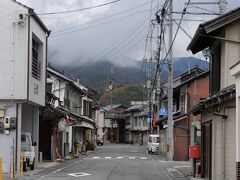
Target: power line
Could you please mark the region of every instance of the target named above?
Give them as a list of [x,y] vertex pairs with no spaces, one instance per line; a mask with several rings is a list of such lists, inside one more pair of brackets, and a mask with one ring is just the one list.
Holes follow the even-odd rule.
[[111,4],[116,3],[122,0],[115,0],[110,2],[109,2],[102,4],[101,4],[94,6],[84,8],[72,10],[62,11],[51,12],[41,13],[37,14],[40,16],[45,15],[49,15],[60,14],[71,13],[76,12],[83,11],[96,8],[104,6]]
[[160,67],[161,69],[160,60],[160,54],[162,42],[164,38],[164,30],[163,25],[164,19],[166,14],[165,15],[164,11],[167,12],[167,11],[169,7],[167,7],[168,1],[169,0],[166,0],[164,4],[162,9],[160,23],[161,31],[159,36],[160,42],[158,49],[159,48],[157,63],[157,68],[155,72],[152,88],[149,94],[149,98],[151,98],[151,95],[155,87],[156,83],[157,75],[159,71],[160,74]]
[[137,44],[143,40],[144,40],[145,36],[141,38],[135,43],[133,45],[129,47],[123,52],[119,55],[113,58],[116,59],[117,59],[122,56],[131,49],[135,47]]
[[[120,12],[115,14],[111,14],[113,15],[103,17],[89,22],[83,24],[77,25],[79,26],[74,26],[67,28],[62,29],[57,31],[54,31],[52,34],[58,33],[74,29],[78,27],[85,26],[83,25],[91,24],[102,20],[106,20],[105,19],[113,17],[123,13],[123,12],[127,12],[125,11]],[[138,14],[144,12],[149,11],[147,10],[143,11],[134,12],[133,14],[130,15],[130,16]]]
[[[130,41],[125,44],[125,42],[124,42],[120,44],[116,47],[114,48],[108,53],[103,57],[101,59],[107,58],[109,55],[114,56],[110,54],[114,54],[112,53],[117,50],[117,52],[115,54],[122,50],[122,49],[127,47],[127,45],[128,45],[141,34],[143,29],[145,29],[145,26],[142,27],[144,28],[138,29],[137,33],[138,32],[134,37],[130,39]],[[141,24],[141,25],[145,25],[143,24],[145,23]],[[118,49],[116,48],[121,47]],[[133,33],[129,34],[132,35],[132,34]]]
[[[119,42],[115,45],[113,44],[115,43],[111,44],[110,48],[112,48],[105,53],[103,55],[101,59],[105,58],[107,56],[113,52],[116,48],[121,47],[121,46],[125,41],[126,40],[130,37],[131,37],[132,34],[136,33],[140,26],[141,28],[141,26],[145,24],[142,21],[142,20],[139,22],[130,29],[130,31],[128,31],[125,35],[121,37],[121,41],[117,41]],[[97,55],[94,59],[98,58],[101,55]],[[104,50],[103,52],[105,52]]]
[[[66,30],[70,30],[77,27],[88,24],[102,20],[104,20],[104,19],[119,15],[120,14],[125,13],[129,11],[134,10],[138,8],[146,5],[150,3],[148,2],[149,3],[144,3],[140,4],[137,6],[135,6],[131,8],[121,11],[111,15],[100,18],[93,21],[91,21],[87,23],[77,26],[74,26],[67,28],[57,31],[54,32],[61,32]],[[157,0],[152,0],[153,2]]]
[[191,4],[189,8],[192,7],[198,9],[203,10],[210,13],[219,14],[217,12],[209,10],[205,8],[200,7],[192,5]]
[[55,37],[63,35],[72,33],[88,29],[101,26],[102,25],[104,25],[108,23],[115,22],[118,20],[120,20],[134,16],[135,16],[141,13],[145,13],[148,11],[141,11],[140,13],[136,13],[129,16],[130,15],[126,16],[116,19],[108,21],[94,25],[78,29],[76,29],[70,30],[65,32],[65,31],[63,32],[59,32],[52,35],[51,37]]
[[[172,43],[171,43],[169,48],[167,52],[166,53],[165,58],[163,58],[162,62],[165,62],[166,61],[169,54],[172,48],[177,36],[178,32],[180,28],[180,26],[183,20],[183,16],[188,13],[186,11],[186,6],[183,11],[181,13],[181,17],[179,23],[177,23],[178,25],[177,29],[173,38]],[[157,73],[158,69],[159,71],[160,66],[158,66],[156,72],[155,71],[155,76],[154,81],[156,81]],[[155,83],[153,83],[153,85],[152,89],[150,93],[150,97],[151,95],[151,94],[153,91],[155,87]],[[185,5],[188,5],[190,1],[191,0],[189,0],[187,4]]]
[[[183,26],[180,26],[180,28],[182,31],[183,32],[191,39],[192,39],[191,35],[190,35],[185,31],[186,30],[181,27]],[[173,22],[177,25],[178,25],[177,21],[173,19]]]
[[[217,15],[217,16],[221,14],[217,13],[212,13],[198,12],[185,12],[185,14],[196,15]],[[171,13],[178,14],[182,14],[182,12],[176,11],[175,11]]]

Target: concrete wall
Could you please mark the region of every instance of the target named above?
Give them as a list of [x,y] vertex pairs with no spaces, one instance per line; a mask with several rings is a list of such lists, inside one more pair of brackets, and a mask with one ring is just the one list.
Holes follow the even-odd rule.
[[101,111],[97,111],[96,119],[97,133],[97,139],[103,139],[103,133],[104,135],[103,129],[105,125],[105,122],[104,111],[99,110]]

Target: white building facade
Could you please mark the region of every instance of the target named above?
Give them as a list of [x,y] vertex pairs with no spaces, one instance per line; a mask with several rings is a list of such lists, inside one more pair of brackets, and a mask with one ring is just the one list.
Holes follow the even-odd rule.
[[[0,146],[6,148],[0,148],[0,154],[3,158],[3,172],[10,173],[20,173],[20,167],[21,137],[21,132],[27,132],[31,133],[34,142],[38,143],[39,109],[45,105],[46,64],[47,58],[47,39],[50,33],[49,31],[32,9],[12,0],[0,0],[0,57],[0,82],[2,85],[0,89]],[[35,148],[36,156],[35,164],[37,164],[38,152],[38,144]],[[5,120],[10,119],[10,124]]]

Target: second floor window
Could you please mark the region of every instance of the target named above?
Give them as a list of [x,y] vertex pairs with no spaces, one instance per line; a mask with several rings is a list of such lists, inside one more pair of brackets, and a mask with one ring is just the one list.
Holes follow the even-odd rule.
[[148,124],[147,117],[144,117],[143,122],[143,126],[147,126]]
[[41,67],[40,52],[40,44],[34,39],[32,39],[32,77],[33,77],[38,80],[40,80],[41,74]]
[[138,124],[136,116],[134,119],[135,123],[134,124],[136,127]]

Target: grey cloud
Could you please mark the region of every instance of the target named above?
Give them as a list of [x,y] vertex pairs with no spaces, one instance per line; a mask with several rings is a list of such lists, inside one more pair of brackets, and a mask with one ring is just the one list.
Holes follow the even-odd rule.
[[[133,48],[129,48],[141,37],[146,36],[148,28],[147,24],[138,37],[130,43],[131,38],[137,33],[127,39],[126,43],[121,50],[118,49],[113,53],[105,58],[102,58],[107,50],[111,50],[116,44],[120,42],[123,36],[129,32],[136,23],[142,21],[149,16],[149,13],[141,13],[135,16],[131,16],[137,12],[150,9],[150,3],[144,6],[125,14],[130,16],[121,20],[116,20],[113,22],[68,34],[57,37],[50,36],[49,43],[49,51],[52,56],[48,58],[53,62],[57,64],[62,64],[64,65],[70,63],[79,64],[87,62],[90,60],[94,61],[101,60],[107,60],[125,65],[130,65],[130,61],[137,59],[144,55],[145,41],[142,41]],[[79,26],[87,22],[90,22],[96,19],[122,11],[140,4],[150,2],[149,0],[122,0],[121,2],[98,9],[65,15],[60,15],[46,18],[42,18],[52,30],[58,30],[70,27]],[[99,1],[89,0],[20,0],[24,3],[27,3],[31,6],[38,12],[54,11],[81,8],[95,4],[99,4],[105,2],[109,2],[110,0]],[[181,31],[177,38],[176,43],[174,46],[174,54],[176,57],[193,55],[191,53],[186,51],[186,47],[190,40]],[[183,22],[182,26],[192,37],[200,22]],[[174,6],[174,11],[180,11],[186,1],[187,0],[176,0]],[[207,20],[212,18],[215,16],[197,16],[187,15],[183,18],[190,19],[203,19]],[[240,5],[238,1],[234,0],[228,0],[228,9],[232,9]],[[211,10],[218,11],[218,6],[200,6]],[[156,11],[156,1],[154,1],[153,15]],[[127,49],[128,49],[130,49],[119,58],[115,59]],[[91,24],[96,25],[107,21],[107,20]],[[202,11],[193,8],[188,11]],[[175,18],[179,18],[181,16],[173,14]],[[116,19],[125,15],[123,14],[121,16],[112,18],[112,19]],[[80,27],[88,27],[91,25],[83,25]],[[198,0],[199,2],[205,0]],[[176,30],[176,25],[174,29]]]

